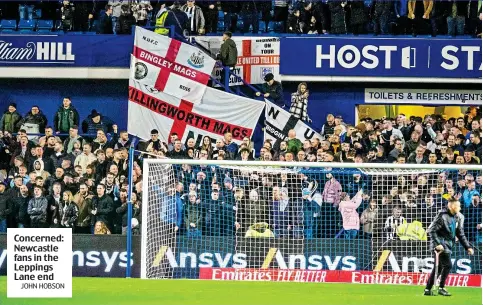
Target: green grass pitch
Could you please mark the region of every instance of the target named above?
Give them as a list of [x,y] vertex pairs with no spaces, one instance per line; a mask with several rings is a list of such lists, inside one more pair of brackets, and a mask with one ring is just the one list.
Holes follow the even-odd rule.
[[422,296],[424,287],[412,286],[379,285],[340,284],[300,283],[263,282],[229,282],[186,280],[151,280],[100,278],[73,278],[73,299],[6,299],[6,277],[0,277],[0,305],[36,305],[51,304],[68,305],[72,304],[93,305],[100,304],[104,305],[143,304],[161,305],[180,304],[235,305],[242,304],[251,305],[260,304],[264,305],[331,304],[351,304],[358,305],[381,304],[400,304],[409,305],[422,304],[426,305],[435,304],[441,305],[450,304],[467,305],[482,304],[482,288],[457,288],[449,287],[448,290],[453,293],[453,297],[444,297],[440,296],[426,297]]

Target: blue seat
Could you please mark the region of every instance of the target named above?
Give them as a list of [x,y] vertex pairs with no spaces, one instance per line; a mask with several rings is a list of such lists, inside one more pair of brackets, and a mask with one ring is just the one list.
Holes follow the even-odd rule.
[[55,23],[54,30],[57,31],[62,31],[63,27],[62,29],[62,24],[61,20],[57,20]]
[[224,20],[224,12],[222,11],[218,11],[218,20]]
[[37,31],[43,33],[48,33],[52,31],[53,29],[53,21],[51,20],[38,20],[37,27]]
[[38,19],[42,18],[42,9],[34,9],[33,14],[33,19]]
[[220,19],[217,23],[217,32],[223,32],[225,30],[224,25],[225,27],[224,23],[225,22],[221,20],[220,22]]
[[0,23],[0,31],[5,33],[6,32],[12,32],[17,30],[17,25],[16,20],[2,20]]
[[242,20],[237,20],[236,27],[236,28],[238,32],[242,32],[243,30],[244,24]]
[[282,33],[284,31],[283,26],[283,22],[279,21],[274,23],[274,29],[273,27],[274,32],[278,33]]
[[274,32],[274,22],[272,21],[271,20],[268,24],[268,32]]
[[36,26],[36,22],[33,20],[19,20],[18,26],[18,30],[22,33],[34,32]]
[[99,22],[98,20],[94,20],[90,29],[90,32],[94,32],[94,33],[98,32],[99,26]]

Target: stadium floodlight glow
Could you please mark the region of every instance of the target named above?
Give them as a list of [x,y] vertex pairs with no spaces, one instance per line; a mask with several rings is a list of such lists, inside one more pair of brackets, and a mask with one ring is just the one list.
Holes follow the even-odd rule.
[[[434,263],[430,250],[426,230],[434,216],[445,206],[447,196],[463,196],[463,191],[477,184],[481,191],[481,167],[477,165],[378,164],[286,162],[152,159],[144,159],[143,180],[141,278],[193,278],[223,280],[289,281],[412,284],[423,285]],[[471,258],[458,246],[453,256],[454,266],[446,285],[480,286],[481,274],[481,251]],[[471,227],[477,216],[469,206],[462,209]],[[477,224],[466,232],[472,242],[478,242]]]

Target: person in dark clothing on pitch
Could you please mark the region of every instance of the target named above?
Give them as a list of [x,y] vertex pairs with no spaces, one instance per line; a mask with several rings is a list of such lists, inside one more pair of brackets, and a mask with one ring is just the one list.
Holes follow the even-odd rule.
[[459,199],[453,198],[448,199],[448,205],[447,209],[442,209],[428,228],[427,231],[430,238],[430,248],[435,254],[435,265],[428,280],[424,294],[428,296],[433,294],[431,290],[435,282],[435,274],[437,270],[441,277],[441,278],[438,290],[438,294],[445,296],[451,296],[451,294],[444,288],[446,280],[452,267],[451,256],[452,251],[455,244],[455,238],[457,237],[462,246],[465,248],[469,255],[473,255],[474,251],[466,237],[463,229],[464,217],[460,212],[461,208]]

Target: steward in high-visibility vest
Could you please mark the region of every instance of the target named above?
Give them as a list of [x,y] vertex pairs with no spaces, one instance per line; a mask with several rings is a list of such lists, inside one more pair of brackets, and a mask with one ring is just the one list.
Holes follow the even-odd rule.
[[158,34],[164,35],[168,35],[169,33],[169,29],[164,27],[165,26],[165,22],[169,12],[169,10],[165,10],[167,11],[162,12],[160,16],[156,19],[155,28],[154,32]]
[[425,230],[421,222],[414,220],[416,221],[414,221],[410,223],[405,222],[399,226],[398,225],[397,232],[398,237],[399,235],[400,240],[415,240],[426,241],[427,239],[427,235]]

